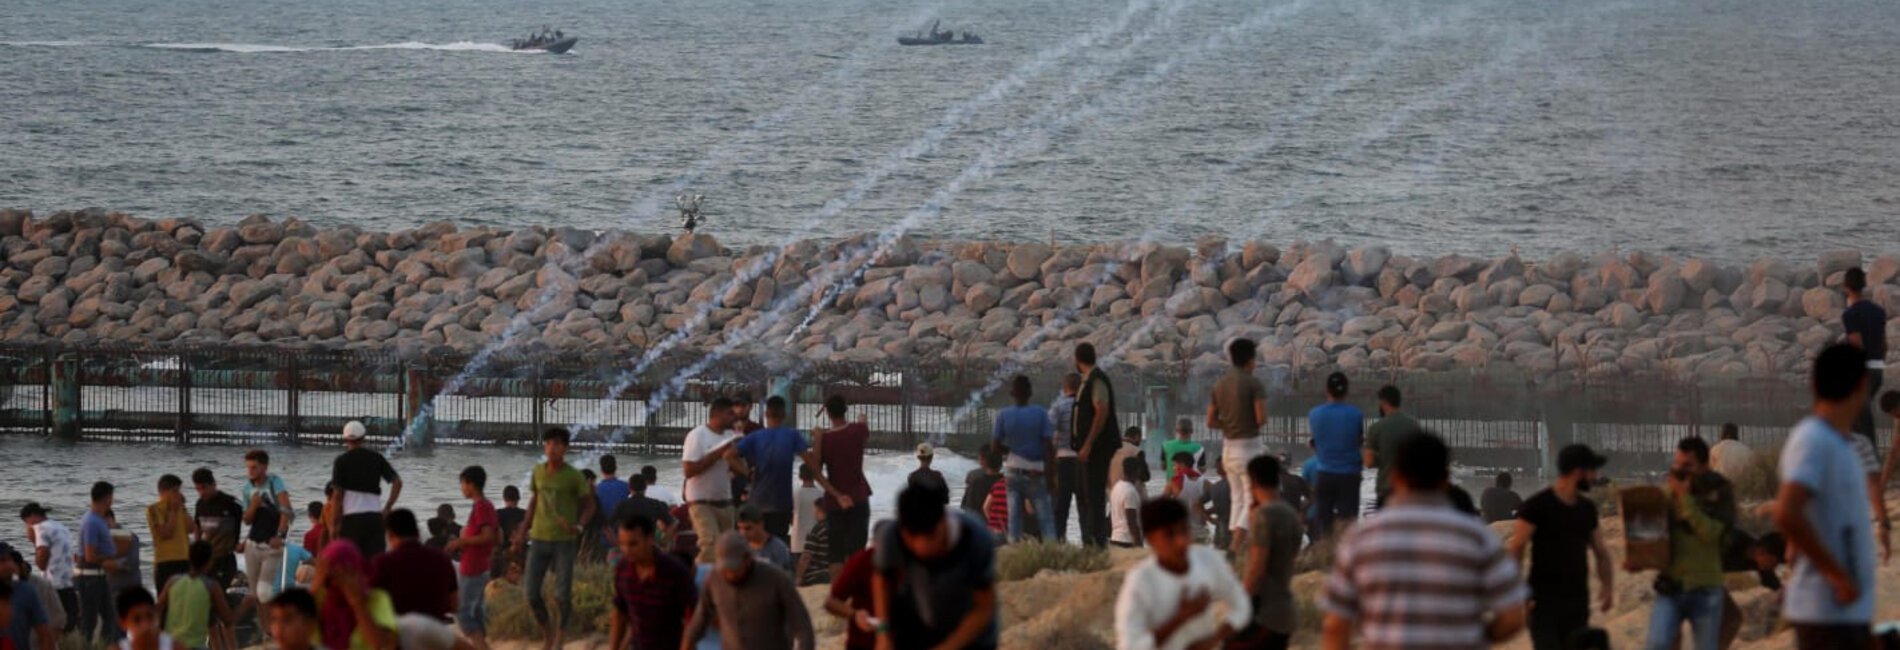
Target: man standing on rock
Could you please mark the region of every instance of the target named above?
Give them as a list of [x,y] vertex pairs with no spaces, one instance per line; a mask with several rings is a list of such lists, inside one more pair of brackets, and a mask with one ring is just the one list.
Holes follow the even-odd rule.
[[1596,556],[1600,606],[1607,613],[1614,602],[1614,567],[1598,526],[1598,510],[1593,502],[1582,495],[1590,489],[1606,459],[1587,446],[1574,443],[1560,450],[1557,460],[1560,474],[1550,487],[1535,494],[1517,509],[1517,525],[1507,545],[1512,558],[1522,563],[1526,546],[1532,548],[1528,584],[1533,605],[1529,617],[1530,637],[1535,650],[1564,650],[1573,632],[1589,627],[1589,587],[1582,578],[1587,566],[1586,549]]
[[[383,519],[394,506],[400,496],[403,485],[401,478],[383,455],[365,447],[366,429],[361,422],[351,421],[345,424],[342,434],[346,451],[335,459],[331,482],[338,487],[332,498],[341,500],[341,516],[331,537],[349,539],[361,550],[367,560],[385,550],[386,540]],[[381,498],[382,485],[389,482],[390,492],[386,501]]]
[[1862,462],[1848,439],[1854,422],[1867,410],[1869,378],[1865,349],[1848,344],[1828,347],[1813,362],[1814,413],[1797,425],[1783,446],[1779,467],[1782,482],[1774,512],[1775,524],[1796,552],[1792,576],[1785,589],[1783,615],[1795,629],[1797,649],[1871,649],[1876,577],[1875,541]]
[[1230,529],[1228,539],[1235,544],[1241,543],[1250,524],[1251,501],[1252,495],[1246,468],[1252,459],[1264,453],[1265,448],[1259,436],[1266,417],[1266,389],[1254,374],[1258,363],[1257,343],[1242,337],[1231,342],[1227,350],[1231,366],[1215,383],[1206,418],[1207,427],[1222,431],[1223,441],[1220,459],[1229,488],[1230,511],[1223,515]]
[[[1865,392],[1870,396],[1878,393],[1882,385],[1887,349],[1886,340],[1887,314],[1880,306],[1865,298],[1867,279],[1864,269],[1855,266],[1844,273],[1843,285],[1848,305],[1842,316],[1845,343],[1860,348],[1866,356],[1866,365],[1869,384]],[[1853,423],[1853,431],[1865,437],[1878,450],[1874,415],[1871,409],[1865,409]]]
[[1077,372],[1084,379],[1077,397],[1073,416],[1071,445],[1077,449],[1082,462],[1077,499],[1083,544],[1098,547],[1106,546],[1109,531],[1107,506],[1110,469],[1120,445],[1116,435],[1121,430],[1118,424],[1113,387],[1106,374],[1096,366],[1097,356],[1093,344],[1084,342],[1076,346],[1073,356]]
[[1312,535],[1317,539],[1333,535],[1335,526],[1346,525],[1357,519],[1360,505],[1363,462],[1361,447],[1364,417],[1359,408],[1345,402],[1350,385],[1344,373],[1334,372],[1326,380],[1328,402],[1312,409],[1309,414],[1309,426],[1315,446],[1318,465],[1314,487],[1316,506]]
[[1080,388],[1081,376],[1073,371],[1065,375],[1060,394],[1049,407],[1056,453],[1055,466],[1056,481],[1052,495],[1054,531],[1045,531],[1045,538],[1056,541],[1065,541],[1072,501],[1076,498],[1080,462],[1075,448],[1071,444],[1073,433],[1073,420],[1076,395]]

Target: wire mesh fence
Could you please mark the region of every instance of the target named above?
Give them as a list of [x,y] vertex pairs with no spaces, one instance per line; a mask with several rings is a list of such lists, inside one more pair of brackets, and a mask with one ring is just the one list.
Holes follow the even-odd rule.
[[[675,451],[688,430],[705,420],[707,401],[717,396],[782,397],[789,404],[789,424],[802,428],[825,426],[824,401],[842,396],[874,432],[872,446],[894,451],[929,442],[970,452],[988,439],[996,411],[1010,404],[1008,380],[1019,374],[1030,379],[1033,404],[1049,404],[1071,367],[1019,368],[983,359],[859,363],[727,358],[710,361],[690,353],[666,355],[641,366],[637,354],[555,354],[538,351],[506,351],[483,357],[428,355],[405,357],[383,351],[227,346],[78,347],[0,344],[0,432],[106,440],[167,440],[214,443],[330,443],[350,419],[364,422],[377,443],[536,444],[546,426],[567,426],[575,432],[577,446]],[[1376,417],[1372,395],[1388,382],[1404,390],[1404,409],[1446,438],[1466,465],[1542,469],[1555,448],[1576,440],[1634,462],[1662,464],[1682,436],[1713,437],[1725,421],[1739,424],[1744,442],[1772,449],[1807,408],[1807,388],[1797,379],[1645,376],[1533,377],[1486,371],[1354,377],[1348,400]],[[1109,367],[1122,425],[1139,427],[1155,445],[1184,421],[1193,437],[1218,448],[1219,436],[1204,425],[1208,394],[1227,368],[1183,365],[1153,368]],[[1270,394],[1265,432],[1269,448],[1302,457],[1310,432],[1305,413],[1324,401],[1325,374],[1279,368],[1258,371]]]

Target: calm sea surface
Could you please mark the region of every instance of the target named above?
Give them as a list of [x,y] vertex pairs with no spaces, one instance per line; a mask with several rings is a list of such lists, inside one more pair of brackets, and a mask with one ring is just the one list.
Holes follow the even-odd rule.
[[[447,218],[466,225],[668,229],[671,197],[683,190],[707,194],[711,231],[729,243],[775,243],[793,237],[888,229],[942,237],[1189,240],[1198,235],[1381,242],[1416,253],[1647,249],[1739,260],[1774,254],[1804,260],[1841,245],[1891,251],[1900,235],[1900,138],[1896,138],[1900,4],[1879,0],[1577,0],[972,0],[902,3],[867,0],[88,0],[9,0],[0,18],[0,206],[48,210],[90,206],[227,223],[254,211],[387,230]],[[519,54],[495,44],[546,23],[582,38],[572,55]],[[980,33],[987,46],[897,47],[894,37],[931,21]]]

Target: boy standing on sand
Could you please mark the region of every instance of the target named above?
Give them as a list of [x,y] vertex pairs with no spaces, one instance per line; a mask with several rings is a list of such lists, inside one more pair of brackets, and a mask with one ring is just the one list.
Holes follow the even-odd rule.
[[55,588],[60,604],[66,614],[66,622],[62,632],[71,632],[77,628],[80,618],[80,599],[74,581],[74,559],[79,553],[75,537],[63,524],[51,519],[49,510],[36,502],[22,506],[21,517],[27,528],[29,540],[35,551],[35,565]]
[[460,475],[461,493],[472,502],[469,518],[459,537],[448,542],[447,549],[451,552],[461,551],[463,560],[457,568],[459,602],[457,624],[477,650],[488,650],[485,634],[487,617],[486,602],[486,589],[495,547],[499,544],[501,537],[496,509],[484,494],[487,473],[482,466],[468,466]]
[[1206,418],[1207,427],[1222,432],[1223,440],[1220,459],[1224,470],[1223,475],[1230,486],[1230,510],[1222,515],[1229,529],[1230,539],[1236,543],[1243,540],[1251,507],[1249,501],[1251,492],[1247,484],[1246,468],[1251,459],[1265,453],[1265,447],[1259,437],[1266,418],[1266,390],[1254,373],[1258,364],[1258,350],[1255,341],[1243,338],[1228,343],[1227,352],[1231,366],[1214,385]]
[[[1119,648],[1177,650],[1217,647],[1253,619],[1252,604],[1223,555],[1210,547],[1194,545],[1188,531],[1188,510],[1175,499],[1161,498],[1141,505],[1142,534],[1153,553],[1126,574],[1115,605],[1115,625]],[[1225,617],[1216,617],[1210,606],[1217,601],[1225,605]]]
[[[524,588],[527,592],[530,608],[543,633],[544,647],[550,650],[561,647],[566,623],[571,619],[573,571],[583,522],[594,514],[595,499],[582,474],[564,460],[569,447],[570,434],[565,428],[549,428],[542,437],[546,463],[534,465],[530,490],[532,495],[527,512],[528,526],[517,531],[512,543],[518,552],[526,545],[528,553]],[[550,618],[542,587],[549,569],[556,572],[556,596],[560,617],[557,621]]]
[[[804,464],[799,467],[800,486],[794,495],[795,507],[791,544],[795,567],[794,575],[802,586],[810,565],[813,561],[812,555],[807,552],[807,543],[811,532],[817,524],[817,504],[824,494],[823,490],[816,485],[814,468],[809,464]],[[822,566],[826,564],[826,558],[821,557],[816,560]]]
[[1872,648],[1871,629],[1875,587],[1875,540],[1862,464],[1847,437],[1866,408],[1869,384],[1865,351],[1844,343],[1827,348],[1814,361],[1812,373],[1814,412],[1797,425],[1784,445],[1779,465],[1782,481],[1774,513],[1776,525],[1796,551],[1792,576],[1785,591],[1783,613],[1796,631],[1796,646],[1803,650]]
[[1302,542],[1304,527],[1296,509],[1279,498],[1279,483],[1286,475],[1278,459],[1270,455],[1261,455],[1248,463],[1249,487],[1252,493],[1245,585],[1255,610],[1251,625],[1237,634],[1226,647],[1235,650],[1285,650],[1295,626],[1296,607],[1290,587],[1294,564]]
[[1138,475],[1140,461],[1134,457],[1124,458],[1122,479],[1115,484],[1110,494],[1109,502],[1110,516],[1110,535],[1108,541],[1110,545],[1122,548],[1132,548],[1140,546],[1142,538],[1137,536],[1137,531],[1144,530],[1139,518],[1138,511],[1142,506],[1143,500],[1131,477]]

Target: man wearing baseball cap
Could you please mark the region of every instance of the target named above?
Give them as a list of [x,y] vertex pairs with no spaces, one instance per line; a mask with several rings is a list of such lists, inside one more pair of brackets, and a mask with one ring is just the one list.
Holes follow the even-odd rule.
[[949,496],[949,489],[946,481],[941,472],[932,468],[934,456],[934,448],[928,443],[920,443],[917,448],[918,469],[909,474],[906,485],[927,487],[939,491],[943,496],[944,502],[948,504]]
[[1526,545],[1532,548],[1528,584],[1534,606],[1530,612],[1528,625],[1534,650],[1561,650],[1573,634],[1588,627],[1590,615],[1590,596],[1587,582],[1578,578],[1587,571],[1586,549],[1596,556],[1599,606],[1607,613],[1614,602],[1614,565],[1598,528],[1599,514],[1594,502],[1583,495],[1591,489],[1607,459],[1584,444],[1572,444],[1560,450],[1557,460],[1559,475],[1550,486],[1525,500],[1518,509],[1516,527],[1506,548],[1521,565]]
[[790,649],[811,650],[815,644],[815,636],[807,608],[788,575],[773,566],[756,562],[746,539],[739,532],[727,531],[718,538],[715,552],[717,577],[708,579],[699,594],[699,603],[685,632],[685,646],[690,647],[704,637],[710,626],[717,625],[720,636],[731,647],[766,650]]
[[[345,424],[342,434],[346,449],[334,462],[331,481],[338,488],[330,498],[340,500],[340,517],[331,536],[348,539],[355,543],[367,558],[384,552],[386,543],[383,519],[394,506],[401,493],[403,485],[401,478],[382,454],[365,447],[366,429],[360,421],[351,421]],[[390,483],[390,492],[386,501],[381,496],[383,482]]]
[[68,613],[66,631],[77,630],[80,601],[74,578],[74,559],[79,553],[76,537],[62,524],[50,518],[50,511],[38,502],[25,504],[20,515],[28,530],[28,538],[34,550],[34,562],[56,590],[61,606]]

